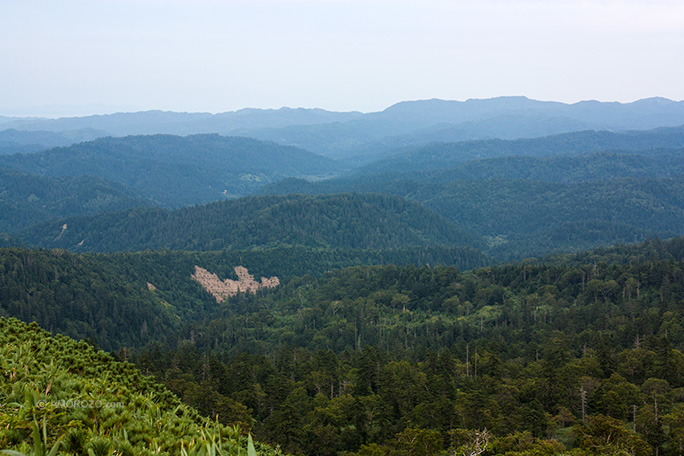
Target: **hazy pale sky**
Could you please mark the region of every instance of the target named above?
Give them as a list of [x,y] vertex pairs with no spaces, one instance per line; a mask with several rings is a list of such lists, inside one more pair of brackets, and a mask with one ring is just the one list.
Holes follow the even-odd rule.
[[625,102],[653,96],[684,100],[684,0],[565,0],[509,1],[483,0],[225,0],[0,0],[0,115],[66,115],[152,109],[221,112],[243,108],[316,107],[332,110],[376,111],[402,100],[436,98],[459,100],[521,94],[536,99],[572,102],[588,99]]

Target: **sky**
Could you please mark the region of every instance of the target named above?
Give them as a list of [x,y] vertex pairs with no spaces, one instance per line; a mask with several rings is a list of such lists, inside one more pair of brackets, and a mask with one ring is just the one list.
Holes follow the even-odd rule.
[[262,108],[301,107],[343,111],[377,112],[399,101],[436,98],[455,100],[521,95],[534,99],[573,102],[590,99],[625,102],[656,96],[684,100],[684,1],[678,0],[468,0],[12,0],[0,0],[0,115],[64,116],[157,109],[190,112],[226,112],[248,107]]

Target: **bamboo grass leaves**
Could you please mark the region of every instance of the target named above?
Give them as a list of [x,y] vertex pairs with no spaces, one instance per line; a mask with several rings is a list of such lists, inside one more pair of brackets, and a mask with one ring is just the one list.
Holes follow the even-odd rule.
[[[228,427],[201,417],[172,394],[135,369],[131,364],[116,362],[112,357],[85,344],[62,336],[53,337],[34,324],[28,325],[14,319],[0,318],[0,447],[3,455],[50,456],[58,454],[85,454],[91,456],[161,454],[166,455],[214,455],[255,454],[255,444],[243,434],[239,427]],[[279,451],[259,444],[259,455],[277,455]]]

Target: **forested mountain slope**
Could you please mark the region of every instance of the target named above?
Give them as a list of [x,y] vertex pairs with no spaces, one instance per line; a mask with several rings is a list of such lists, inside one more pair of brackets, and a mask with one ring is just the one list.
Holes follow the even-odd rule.
[[313,176],[328,175],[337,169],[335,162],[322,156],[296,148],[258,141],[254,139],[213,135],[197,135],[185,137],[165,135],[133,136],[121,138],[103,138],[92,141],[30,154],[17,154],[0,157],[0,166],[30,173],[54,177],[92,175],[123,184],[135,190],[140,196],[163,206],[173,207],[219,200],[246,194],[264,184],[280,178],[291,176]]
[[[530,324],[538,324],[540,330],[561,331],[570,339],[596,336],[602,331],[627,331],[617,338],[628,346],[633,342],[627,333],[659,335],[660,323],[636,318],[653,305],[662,311],[658,315],[674,325],[682,309],[669,314],[658,306],[676,306],[683,297],[684,287],[682,269],[684,238],[680,237],[667,241],[651,241],[633,246],[622,246],[529,262],[506,264],[461,272],[452,267],[406,266],[362,266],[333,271],[321,277],[290,281],[276,293],[237,296],[228,300],[229,306],[222,307],[223,317],[238,318],[246,312],[266,312],[250,322],[260,327],[259,319],[271,314],[273,319],[257,333],[244,333],[259,340],[268,340],[267,352],[285,343],[317,349],[329,348],[339,351],[362,344],[378,345],[395,354],[417,346],[441,347],[450,346],[456,337],[480,337],[485,328],[494,333],[525,338],[526,344],[536,340],[526,329]],[[669,339],[674,347],[684,348],[684,330],[667,326]],[[237,352],[248,347],[259,347],[245,340],[242,348],[227,340],[225,349]],[[352,332],[332,330],[327,324],[352,325]],[[624,313],[634,313],[635,320],[614,325]],[[607,311],[606,319],[583,320],[603,310]],[[506,345],[505,350],[529,350],[521,346]],[[301,317],[296,322],[289,319],[292,311]],[[368,326],[353,328],[362,319]],[[280,331],[289,332],[286,341]],[[406,323],[413,329],[405,334]],[[420,325],[414,332],[412,322]]]
[[[264,189],[264,193],[319,193],[343,191],[377,192],[402,196],[419,202],[446,218],[469,228],[489,238],[489,254],[501,259],[543,255],[556,251],[578,251],[615,243],[638,242],[653,236],[668,237],[684,233],[684,177],[616,179],[569,183],[517,179],[513,180],[484,179],[480,180],[449,180],[427,175],[402,175],[386,174],[371,177],[340,179],[313,183],[300,180],[287,180]],[[542,167],[538,173],[552,176],[557,163]],[[502,161],[489,169],[503,169],[506,162],[519,159],[498,159]],[[459,169],[436,174],[440,176],[459,173]],[[582,174],[577,165],[577,174]],[[617,163],[614,159],[606,163]]]
[[[469,161],[453,168],[423,173],[424,180],[443,183],[455,180],[514,179],[532,180],[546,182],[578,183],[623,178],[649,178],[672,177],[684,175],[684,148],[678,149],[660,149],[630,152],[599,152],[588,155],[543,157],[513,156]],[[410,173],[403,173],[404,177]]]
[[379,195],[341,194],[337,195],[315,196],[302,195],[253,197],[179,209],[172,211],[161,209],[140,209],[89,217],[79,217],[42,224],[20,232],[22,237],[29,245],[65,248],[75,251],[101,251],[138,250],[166,248],[176,250],[214,250],[260,246],[297,245],[328,248],[381,249],[411,246],[482,246],[482,240],[478,235],[446,220],[418,204],[395,196]]
[[80,339],[87,339],[106,350],[117,350],[122,347],[141,347],[155,341],[162,342],[183,323],[204,318],[216,313],[220,305],[192,276],[197,266],[218,275],[221,280],[236,279],[234,267],[243,266],[256,277],[277,277],[282,285],[299,276],[318,276],[330,270],[363,264],[436,264],[453,265],[462,270],[488,265],[491,261],[476,250],[461,248],[423,247],[382,250],[319,249],[278,247],[273,249],[200,252],[152,251],[110,254],[74,254],[61,250],[0,249],[0,315],[12,316],[28,322],[35,321],[49,331]]
[[684,261],[684,237],[678,237],[668,240],[650,239],[640,244],[626,244],[600,248],[575,254],[551,256],[543,259],[542,261],[558,264],[580,264],[599,263],[599,262],[611,264],[630,264],[663,261],[680,262]]
[[254,193],[263,195],[272,194],[307,193],[314,194],[345,192],[353,189],[357,191],[372,191],[380,182],[384,186],[394,183],[398,187],[409,180],[426,184],[444,184],[460,180],[472,181],[497,179],[502,180],[528,180],[544,182],[576,183],[609,180],[621,178],[654,178],[675,177],[684,175],[684,149],[655,149],[651,150],[598,152],[581,155],[563,155],[547,157],[539,157],[516,155],[471,160],[452,166],[447,165],[432,170],[394,171],[379,171],[370,175],[351,173],[324,180],[311,181],[295,178],[288,178],[266,185]]
[[[627,248],[628,258],[612,253],[614,262],[511,264],[465,272],[443,267],[362,267],[340,270],[315,280],[292,281],[275,293],[235,296],[209,321],[187,325],[171,351],[160,345],[138,355],[135,362],[166,380],[168,386],[206,413],[211,413],[212,401],[225,396],[246,405],[255,421],[254,432],[270,441],[280,442],[286,450],[314,455],[395,455],[463,453],[484,428],[490,433],[487,454],[531,455],[548,454],[592,455],[677,455],[684,430],[684,332],[683,321],[684,271],[681,240]],[[654,250],[669,258],[648,258]]]
[[77,256],[64,251],[32,251],[21,249],[0,249],[0,315],[17,317],[27,322],[35,321],[49,331],[91,341],[108,350],[117,349],[122,346],[138,346],[152,339],[162,340],[170,329],[180,327],[181,317],[190,318],[196,313],[202,313],[202,301],[198,286],[194,292],[200,297],[190,302],[188,307],[179,309],[164,299],[174,295],[170,289],[168,293],[153,293],[146,285],[146,281],[138,275],[141,271],[124,262],[118,263],[105,257],[87,256]]
[[528,181],[502,181],[456,182],[440,187],[428,186],[417,189],[411,196],[451,220],[469,220],[469,227],[486,236],[506,236],[512,245],[500,244],[502,254],[524,251],[530,256],[538,256],[547,251],[570,247],[576,250],[585,250],[596,245],[608,245],[618,242],[637,242],[654,235],[668,237],[682,233],[684,226],[684,177],[669,179],[627,179],[575,184],[557,184]]
[[684,126],[671,128],[660,128],[652,130],[623,132],[619,133],[606,131],[582,131],[525,139],[506,140],[498,139],[471,141],[434,143],[413,149],[403,153],[376,161],[355,171],[360,174],[375,174],[379,172],[393,172],[431,170],[440,170],[457,166],[468,161],[480,159],[514,156],[551,157],[565,155],[587,155],[602,151],[643,152],[644,155],[651,155],[659,149],[681,149],[684,145]]
[[[127,363],[116,362],[110,355],[94,349],[85,342],[78,342],[63,336],[52,337],[35,324],[27,325],[14,319],[0,318],[0,446],[2,454],[21,455],[87,454],[94,455],[225,455],[246,454],[249,445],[254,455],[254,446],[242,435],[239,427],[225,426],[202,417],[163,387]],[[222,407],[222,416],[230,415],[239,424],[242,409],[233,402],[225,401]],[[260,455],[283,454],[277,450],[257,443]]]
[[137,197],[134,191],[120,184],[112,183],[100,178],[89,176],[67,177],[54,178],[29,174],[7,169],[0,168],[0,231],[15,231],[47,220],[85,214],[94,214],[121,210],[150,205],[149,201]]
[[11,235],[4,233],[0,233],[0,248],[17,247],[24,247],[23,242],[17,238]]

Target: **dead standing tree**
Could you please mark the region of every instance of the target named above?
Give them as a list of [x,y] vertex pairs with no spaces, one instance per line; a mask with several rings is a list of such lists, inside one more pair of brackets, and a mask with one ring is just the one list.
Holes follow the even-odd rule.
[[474,456],[478,456],[486,451],[488,445],[492,435],[486,428],[484,430],[471,432],[472,437],[469,442],[460,447],[459,451],[453,455]]

